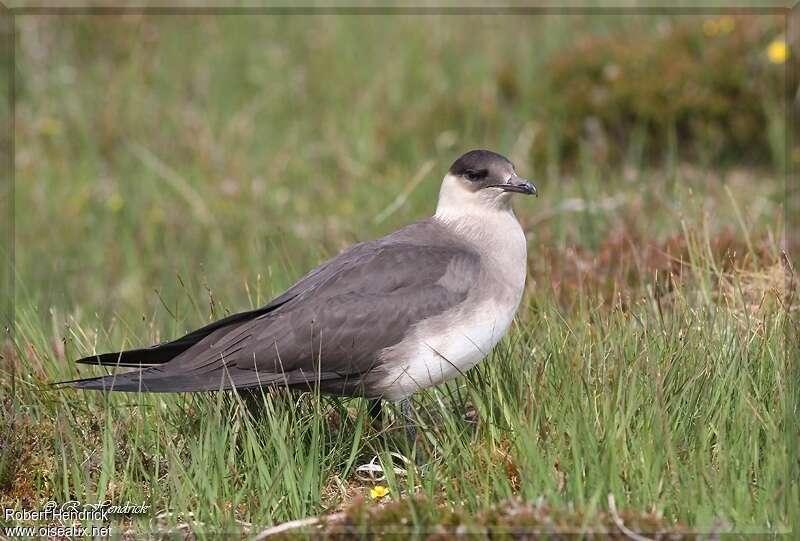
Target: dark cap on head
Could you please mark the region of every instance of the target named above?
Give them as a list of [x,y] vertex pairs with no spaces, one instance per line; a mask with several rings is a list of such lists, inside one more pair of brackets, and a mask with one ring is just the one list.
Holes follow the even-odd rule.
[[476,150],[472,150],[464,154],[455,161],[449,169],[449,173],[458,176],[463,175],[468,171],[488,170],[492,165],[499,166],[513,166],[507,158],[497,153],[483,149]]
[[517,175],[512,162],[502,155],[488,150],[480,149],[467,152],[457,159],[449,169],[449,174],[460,179],[462,186],[474,193],[478,193],[485,189],[499,189],[503,192],[513,192],[533,195],[537,195],[537,189],[533,183]]

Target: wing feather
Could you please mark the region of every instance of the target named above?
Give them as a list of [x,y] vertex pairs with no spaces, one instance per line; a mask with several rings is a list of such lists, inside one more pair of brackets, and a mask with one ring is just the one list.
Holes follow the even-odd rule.
[[276,306],[231,325],[217,327],[165,364],[130,373],[79,382],[74,385],[84,388],[107,388],[112,385],[115,390],[177,391],[242,388],[273,384],[302,385],[324,382],[323,389],[350,394],[365,374],[382,368],[378,365],[380,351],[398,343],[416,323],[452,308],[464,301],[480,270],[480,258],[477,253],[441,233],[432,236],[438,243],[423,244],[406,230],[405,234],[356,245],[306,276],[271,304]]

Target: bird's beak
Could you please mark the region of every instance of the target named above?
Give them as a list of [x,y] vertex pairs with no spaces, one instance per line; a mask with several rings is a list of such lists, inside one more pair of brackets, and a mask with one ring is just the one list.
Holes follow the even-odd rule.
[[503,190],[509,192],[522,193],[528,195],[533,195],[538,197],[537,187],[530,181],[514,174],[503,184],[490,185],[489,187],[499,188]]

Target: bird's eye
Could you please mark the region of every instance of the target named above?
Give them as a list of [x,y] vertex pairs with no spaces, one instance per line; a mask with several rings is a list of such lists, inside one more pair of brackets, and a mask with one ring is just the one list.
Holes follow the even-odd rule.
[[486,177],[487,172],[484,170],[470,170],[472,169],[464,171],[464,177],[471,181],[477,181],[482,179]]

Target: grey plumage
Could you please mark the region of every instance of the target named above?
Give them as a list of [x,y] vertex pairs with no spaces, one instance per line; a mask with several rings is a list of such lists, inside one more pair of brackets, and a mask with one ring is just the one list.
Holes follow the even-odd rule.
[[352,246],[300,279],[296,284],[261,308],[229,316],[175,340],[148,348],[96,355],[77,361],[83,364],[139,368],[130,372],[64,382],[76,388],[119,391],[185,392],[283,386],[306,389],[314,387],[331,394],[400,400],[421,388],[437,384],[469,369],[483,358],[509,328],[524,290],[526,262],[526,240],[509,204],[512,193],[536,194],[535,186],[517,176],[511,161],[496,153],[480,150],[466,153],[454,162],[443,181],[436,214],[384,237]]
[[124,391],[175,392],[257,387],[270,384],[307,387],[318,383],[323,392],[368,395],[370,380],[381,375],[378,352],[400,341],[414,323],[439,314],[463,302],[468,291],[441,280],[451,265],[456,265],[467,282],[478,277],[479,255],[432,218],[408,226],[383,238],[355,245],[308,274],[283,294],[261,309],[232,316],[172,342],[151,348],[82,359],[81,363],[110,365],[137,366],[133,359],[158,360],[181,348],[181,352],[165,363],[139,371],[72,382],[76,388]]

